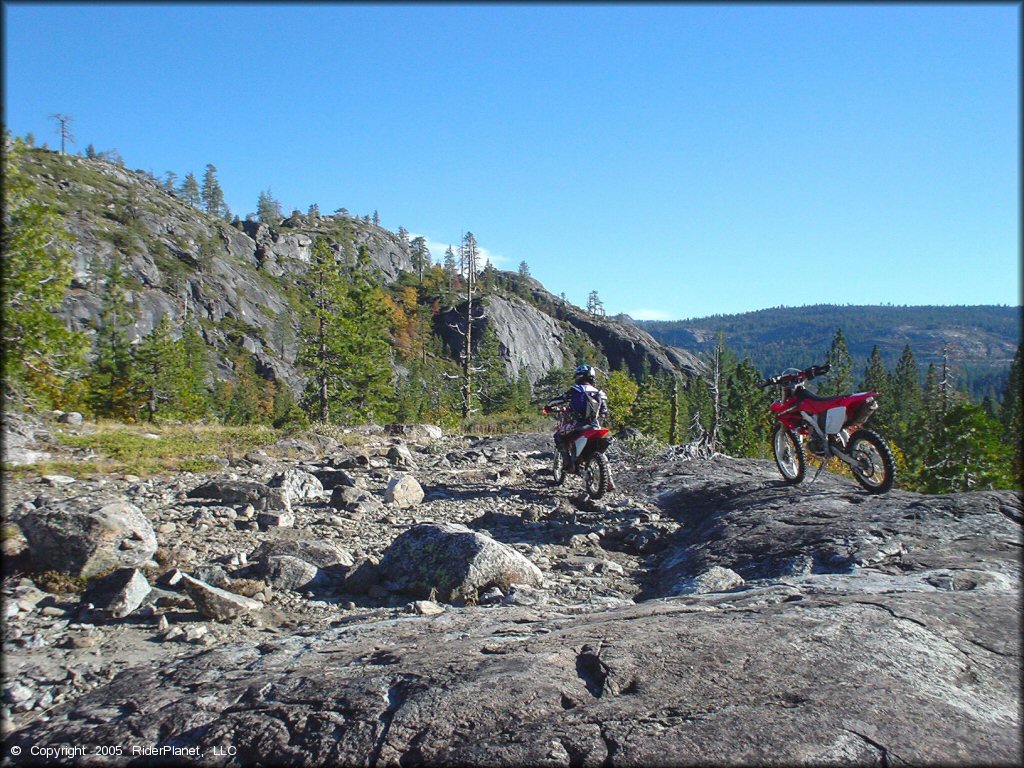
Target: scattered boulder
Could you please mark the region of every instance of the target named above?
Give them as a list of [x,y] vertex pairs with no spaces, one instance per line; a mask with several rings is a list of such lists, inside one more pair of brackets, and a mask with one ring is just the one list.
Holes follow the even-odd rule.
[[344,592],[355,595],[362,594],[368,594],[375,587],[379,585],[380,575],[378,562],[371,558],[365,558],[358,561],[344,573],[340,587]]
[[341,486],[334,489],[329,505],[334,509],[345,510],[362,514],[370,514],[380,511],[384,506],[378,499],[369,492],[364,490],[346,486]]
[[392,445],[387,454],[387,460],[394,466],[401,469],[417,469],[416,463],[409,448],[403,444]]
[[311,473],[296,469],[289,469],[274,476],[267,485],[271,488],[279,488],[283,490],[289,503],[299,503],[318,500],[323,493],[324,488],[319,479]]
[[385,551],[380,563],[381,581],[391,590],[426,597],[433,591],[438,599],[448,602],[459,600],[475,600],[480,591],[496,586],[506,589],[513,583],[539,585],[542,581],[541,572],[535,565],[513,548],[460,524],[418,524],[398,536]]
[[316,580],[321,570],[317,566],[296,557],[286,555],[269,557],[262,561],[261,575],[277,589],[284,589],[298,591],[310,587]]
[[264,508],[267,488],[264,484],[250,481],[210,481],[195,488],[186,494],[188,498],[204,498],[218,500],[228,504],[235,504],[240,505],[251,504],[257,508]]
[[142,572],[134,568],[120,568],[93,582],[83,597],[83,602],[92,603],[96,609],[106,612],[113,618],[124,618],[137,609],[151,592],[151,586]]
[[245,613],[260,610],[263,606],[262,602],[218,588],[185,574],[181,578],[181,584],[194,603],[199,612],[211,619],[222,622],[229,621]]
[[316,539],[305,538],[303,539],[280,539],[265,542],[261,544],[248,555],[248,560],[254,563],[265,563],[269,558],[287,556],[301,559],[314,565],[319,568],[327,568],[338,565],[348,567],[353,565],[353,559],[350,553],[327,541]]
[[327,467],[317,469],[313,473],[315,477],[319,480],[324,490],[333,490],[341,486],[356,487],[356,480],[347,470]]
[[743,585],[745,581],[740,575],[730,569],[719,566],[714,566],[695,578],[683,579],[667,592],[667,596],[678,595],[726,592]]
[[270,528],[290,528],[295,526],[295,515],[290,511],[280,510],[270,511],[260,512],[257,516],[257,523],[260,530],[266,530]]
[[400,436],[411,442],[425,443],[441,439],[445,436],[443,430],[438,426],[426,424],[393,424],[388,427],[388,433],[392,435]]
[[416,478],[408,474],[404,474],[391,479],[385,491],[385,502],[399,508],[407,508],[415,506],[422,502],[424,497],[424,491]]
[[60,415],[58,419],[59,423],[66,424],[70,426],[81,426],[84,420],[82,414],[78,412],[67,412]]
[[15,520],[28,543],[32,566],[39,571],[51,570],[87,578],[122,567],[144,567],[152,564],[152,558],[157,548],[156,535],[150,523],[137,506],[126,502],[115,502],[97,506],[79,498],[49,504],[28,514],[22,514]]

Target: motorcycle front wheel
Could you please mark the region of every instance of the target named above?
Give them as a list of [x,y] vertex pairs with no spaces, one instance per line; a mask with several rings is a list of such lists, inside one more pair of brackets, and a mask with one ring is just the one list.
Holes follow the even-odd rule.
[[558,486],[562,485],[565,481],[566,473],[564,454],[560,448],[555,446],[554,459],[552,469],[553,481],[553,485]]
[[778,468],[785,482],[789,484],[799,484],[804,478],[806,465],[806,461],[802,443],[790,429],[781,423],[777,423],[772,436],[772,445],[774,457]]
[[586,491],[591,498],[597,499],[604,495],[607,489],[609,473],[608,461],[603,453],[595,453],[581,468]]
[[895,464],[892,452],[885,440],[871,430],[861,428],[854,433],[848,444],[848,453],[856,460],[851,469],[855,478],[869,493],[876,494],[885,493],[891,489],[895,479]]

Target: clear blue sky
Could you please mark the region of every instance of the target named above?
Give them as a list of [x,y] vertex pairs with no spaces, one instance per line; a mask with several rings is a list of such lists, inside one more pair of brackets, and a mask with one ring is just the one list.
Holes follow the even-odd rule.
[[269,188],[285,208],[379,212],[384,226],[423,235],[442,250],[469,229],[501,268],[515,270],[523,260],[548,289],[580,304],[596,289],[609,312],[667,320],[812,303],[1020,304],[1020,5],[692,5],[389,5],[168,4],[136,5],[4,3],[4,122],[14,134],[59,145],[53,113],[70,114],[76,151],[117,149],[129,168],[200,175],[213,162],[233,213],[253,212],[260,192]]

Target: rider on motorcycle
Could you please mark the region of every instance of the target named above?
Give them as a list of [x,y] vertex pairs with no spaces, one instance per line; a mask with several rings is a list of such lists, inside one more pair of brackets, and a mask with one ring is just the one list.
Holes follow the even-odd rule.
[[569,467],[575,466],[575,447],[573,442],[563,439],[573,433],[588,429],[600,428],[600,420],[608,417],[607,395],[596,387],[596,370],[588,364],[581,364],[574,371],[574,384],[564,393],[548,402],[544,408],[544,413],[568,406],[573,418],[559,425],[559,431],[563,444],[568,444],[567,458]]

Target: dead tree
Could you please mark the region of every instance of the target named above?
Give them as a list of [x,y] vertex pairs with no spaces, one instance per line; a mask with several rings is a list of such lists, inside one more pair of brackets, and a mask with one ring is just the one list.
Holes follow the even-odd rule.
[[59,132],[61,140],[61,155],[65,155],[65,143],[69,141],[73,143],[75,140],[69,129],[69,124],[72,120],[71,116],[65,114],[57,113],[50,116],[59,123]]
[[482,312],[474,316],[473,304],[477,282],[477,261],[480,256],[474,235],[469,231],[464,236],[459,255],[460,263],[465,271],[466,301],[465,331],[457,324],[449,326],[462,336],[462,349],[460,355],[460,360],[462,367],[462,414],[465,419],[474,412],[473,401],[473,374],[484,370],[472,364],[472,341],[473,321],[484,317]]

